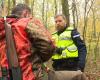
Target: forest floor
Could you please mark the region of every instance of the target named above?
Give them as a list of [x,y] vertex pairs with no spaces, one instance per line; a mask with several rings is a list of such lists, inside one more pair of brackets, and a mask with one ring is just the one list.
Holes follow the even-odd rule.
[[[96,58],[95,61],[93,57],[88,56],[87,63],[86,61],[85,73],[88,79],[89,80],[100,80],[100,58]],[[48,67],[52,69],[52,65],[51,67],[52,61],[51,60],[47,62],[47,65],[50,66]]]
[[89,80],[100,80],[100,57],[98,55],[94,60],[94,58],[89,56],[89,59],[88,57],[85,69],[86,76],[87,76]]

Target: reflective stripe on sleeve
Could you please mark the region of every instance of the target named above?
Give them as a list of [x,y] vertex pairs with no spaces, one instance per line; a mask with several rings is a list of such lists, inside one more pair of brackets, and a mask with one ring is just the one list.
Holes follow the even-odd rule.
[[81,35],[79,34],[75,35],[74,34],[73,38],[79,37]]

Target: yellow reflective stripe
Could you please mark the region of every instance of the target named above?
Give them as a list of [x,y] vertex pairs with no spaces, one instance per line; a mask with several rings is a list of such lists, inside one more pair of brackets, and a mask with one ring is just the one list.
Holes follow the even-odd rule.
[[63,37],[65,38],[59,38],[59,40],[71,40],[71,38],[67,37]]
[[66,58],[78,57],[78,50],[71,52],[70,52],[66,49],[62,51],[62,56],[65,52],[66,54]]
[[68,51],[76,51],[77,49],[76,45],[72,44],[74,45],[71,45],[67,47]]
[[52,59],[62,59],[61,55],[57,54],[56,54],[52,56]]

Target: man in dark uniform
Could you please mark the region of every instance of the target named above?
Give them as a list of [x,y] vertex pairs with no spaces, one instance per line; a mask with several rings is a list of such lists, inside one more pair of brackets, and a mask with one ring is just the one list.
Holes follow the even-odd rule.
[[53,63],[53,68],[56,70],[65,70],[74,71],[81,70],[83,73],[85,66],[85,62],[87,50],[86,51],[86,46],[84,42],[80,37],[80,35],[78,31],[72,27],[67,26],[67,21],[64,15],[56,15],[55,18],[55,22],[57,33],[56,31],[53,35],[54,40],[55,39],[56,46],[57,48],[55,53],[52,57]]

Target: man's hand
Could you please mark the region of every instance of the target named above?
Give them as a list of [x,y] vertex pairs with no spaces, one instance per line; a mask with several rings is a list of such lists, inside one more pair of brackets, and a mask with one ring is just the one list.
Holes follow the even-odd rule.
[[56,48],[55,52],[58,54],[62,54],[63,48]]

